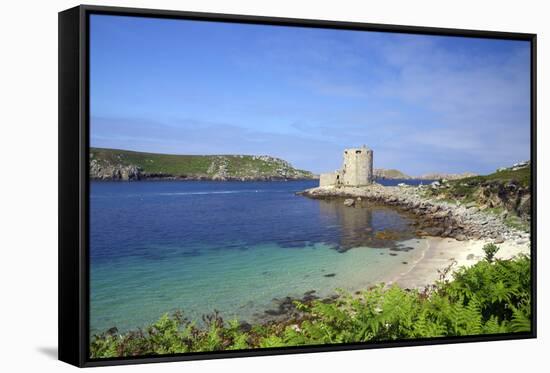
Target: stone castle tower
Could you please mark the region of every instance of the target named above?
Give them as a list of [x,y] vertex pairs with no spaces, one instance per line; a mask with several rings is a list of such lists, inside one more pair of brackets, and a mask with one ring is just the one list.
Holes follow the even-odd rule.
[[343,185],[348,186],[358,186],[370,184],[373,180],[373,151],[363,146],[362,148],[352,149],[346,149],[344,152],[344,160],[342,169]]
[[373,151],[365,146],[358,148],[345,149],[343,157],[344,159],[342,169],[332,173],[325,173],[320,175],[320,186],[361,186],[370,184],[374,181],[373,166]]

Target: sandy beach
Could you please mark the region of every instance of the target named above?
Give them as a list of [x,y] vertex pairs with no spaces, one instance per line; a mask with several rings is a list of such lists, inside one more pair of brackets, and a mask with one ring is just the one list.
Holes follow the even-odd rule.
[[[459,268],[463,266],[467,267],[473,265],[484,258],[483,246],[494,241],[490,240],[477,240],[459,241],[453,238],[433,237],[426,237],[418,239],[413,239],[403,242],[404,245],[411,246],[422,251],[416,261],[406,268],[390,282],[404,288],[422,288],[429,284],[433,284],[440,276],[438,271],[443,269],[454,263],[452,269],[447,276],[447,279],[451,279],[454,272]],[[530,254],[530,245],[528,241],[524,242],[518,241],[507,241],[497,245],[500,249],[494,257],[500,259],[508,259],[521,254]]]

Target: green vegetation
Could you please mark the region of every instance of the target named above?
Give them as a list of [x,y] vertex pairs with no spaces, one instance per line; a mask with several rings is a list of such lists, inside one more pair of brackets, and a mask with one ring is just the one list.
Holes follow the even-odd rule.
[[530,257],[522,256],[508,260],[498,260],[493,257],[498,248],[487,247],[487,259],[467,268],[460,268],[454,275],[454,281],[444,280],[451,267],[441,272],[441,279],[435,284],[422,290],[405,290],[396,286],[388,287],[381,285],[354,295],[342,292],[339,298],[330,302],[317,300],[306,303],[295,302],[303,317],[285,322],[252,325],[239,323],[235,320],[227,323],[216,313],[203,318],[203,326],[186,320],[180,312],[171,316],[165,315],[144,330],[139,330],[120,335],[114,330],[93,337],[90,345],[91,357],[97,358],[223,350],[235,350],[289,346],[379,341],[518,332],[529,332],[531,328],[531,294]]
[[485,260],[490,263],[492,263],[494,259],[494,255],[498,252],[499,248],[499,247],[492,243],[491,243],[484,245],[483,248],[482,248],[485,254]]
[[433,195],[440,195],[447,196],[447,198],[459,199],[466,202],[475,200],[480,187],[494,185],[494,186],[503,185],[510,183],[516,183],[519,187],[528,188],[531,184],[531,167],[529,166],[514,171],[508,170],[498,171],[488,175],[476,176],[469,177],[457,180],[451,180],[446,183],[445,188],[438,188],[430,189],[430,193]]
[[295,169],[287,162],[277,158],[266,156],[236,155],[177,155],[148,153],[114,149],[90,148],[90,161],[98,165],[101,170],[115,167],[136,166],[144,177],[161,177],[165,176],[199,178],[210,178],[214,177],[225,178],[313,178],[314,176],[311,172]]
[[429,198],[436,198],[437,200],[463,204],[467,207],[476,207],[489,214],[496,214],[501,217],[504,223],[512,228],[528,231],[531,212],[531,192],[530,188],[531,168],[529,163],[527,166],[517,169],[505,169],[488,175],[471,177],[455,180],[441,182],[439,186],[433,186],[424,189],[423,194]]
[[529,188],[531,175],[531,167],[529,166],[514,171],[508,170],[498,171],[488,175],[477,176],[448,181],[444,188],[436,188],[430,189],[429,193],[436,196],[440,195],[457,200],[458,199],[466,202],[475,200],[480,187],[485,186],[492,186],[496,187],[510,183],[514,183],[523,188]]

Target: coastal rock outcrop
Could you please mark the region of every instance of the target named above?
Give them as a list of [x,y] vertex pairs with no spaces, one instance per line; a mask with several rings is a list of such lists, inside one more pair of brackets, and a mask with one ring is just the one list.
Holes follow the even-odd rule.
[[440,183],[432,183],[430,190],[431,196],[438,199],[454,200],[458,202],[465,203],[468,207],[491,211],[502,214],[504,218],[511,216],[515,216],[526,222],[530,221],[531,203],[531,169],[530,161],[518,163],[506,168],[499,168],[496,172],[489,175],[473,177],[455,181],[444,180]]
[[[487,238],[497,240],[524,240],[529,238],[529,233],[506,224],[502,216],[490,214],[473,206],[452,203],[423,196],[421,191],[430,187],[388,187],[377,184],[366,187],[320,187],[310,189],[297,193],[307,197],[320,199],[335,198],[355,198],[359,197],[364,200],[376,202],[392,206],[411,213],[418,217],[417,232],[418,236],[433,236],[452,237],[459,240]],[[525,199],[523,208],[527,210],[528,200]]]
[[530,219],[531,201],[530,189],[522,186],[518,183],[513,181],[505,183],[497,181],[488,182],[481,185],[475,195],[477,201],[481,208],[502,208],[506,210],[515,212],[519,216],[526,219]]
[[138,167],[134,165],[127,165],[102,163],[97,160],[93,159],[90,162],[90,176],[92,179],[107,180],[122,180],[126,181],[133,180],[140,180],[142,177],[142,170]]

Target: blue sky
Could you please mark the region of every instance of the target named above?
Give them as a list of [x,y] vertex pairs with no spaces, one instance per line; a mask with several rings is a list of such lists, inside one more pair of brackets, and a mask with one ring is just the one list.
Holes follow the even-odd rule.
[[374,150],[375,167],[396,168],[413,175],[435,172],[492,172],[498,167],[529,159],[530,139],[530,59],[528,42],[351,31],[96,15],[92,15],[90,44],[91,146],[176,154],[265,154],[283,158],[297,167],[317,172],[333,171],[341,166],[343,148],[365,144]]

